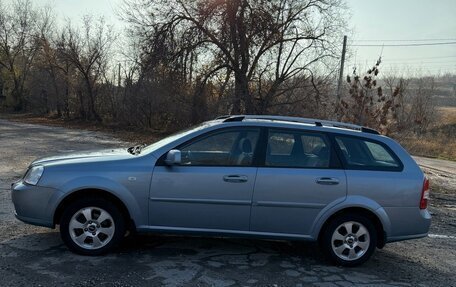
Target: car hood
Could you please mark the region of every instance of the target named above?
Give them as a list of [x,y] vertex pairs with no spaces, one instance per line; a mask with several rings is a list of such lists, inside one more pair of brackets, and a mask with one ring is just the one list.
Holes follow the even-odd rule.
[[62,162],[76,162],[80,163],[84,162],[97,161],[101,159],[105,160],[120,159],[124,159],[133,157],[134,155],[130,154],[125,148],[121,148],[117,149],[111,149],[90,151],[69,153],[59,154],[54,156],[50,156],[37,159],[31,163],[32,166],[39,165],[44,165],[57,163]]

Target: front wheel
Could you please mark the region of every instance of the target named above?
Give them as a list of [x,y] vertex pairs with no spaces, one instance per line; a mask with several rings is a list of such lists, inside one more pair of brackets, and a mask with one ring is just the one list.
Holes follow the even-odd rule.
[[355,266],[364,263],[373,253],[376,247],[377,241],[377,236],[375,228],[371,221],[367,218],[363,216],[355,214],[349,214],[338,217],[332,220],[324,231],[321,243],[325,253],[336,264],[344,266]]
[[76,253],[84,255],[100,255],[106,253],[121,241],[125,232],[125,221],[119,209],[111,202],[102,198],[85,198],[72,203],[64,211],[60,223],[60,231],[62,239],[69,249]]

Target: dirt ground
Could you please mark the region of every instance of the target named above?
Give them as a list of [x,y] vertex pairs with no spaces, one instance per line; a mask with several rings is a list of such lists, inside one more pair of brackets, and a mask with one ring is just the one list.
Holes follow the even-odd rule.
[[61,241],[58,231],[24,224],[14,218],[10,194],[10,184],[21,176],[30,162],[37,157],[70,151],[125,146],[129,144],[97,131],[81,130],[30,124],[0,120],[0,286],[310,286],[456,286],[456,175],[449,170],[443,170],[430,164],[426,169],[432,183],[430,210],[434,216],[429,238],[388,244],[384,249],[378,250],[365,265],[355,268],[343,268],[327,265],[315,245],[310,243],[217,238],[144,235],[128,241],[110,255],[99,257],[85,257],[76,255],[68,251]]

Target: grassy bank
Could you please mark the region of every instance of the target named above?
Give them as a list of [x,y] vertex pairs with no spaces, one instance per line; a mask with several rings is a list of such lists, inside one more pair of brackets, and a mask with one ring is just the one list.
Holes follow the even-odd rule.
[[437,112],[439,113],[437,122],[428,133],[419,136],[415,135],[407,135],[396,138],[411,154],[419,156],[431,157],[456,161],[456,107],[444,107],[438,108]]

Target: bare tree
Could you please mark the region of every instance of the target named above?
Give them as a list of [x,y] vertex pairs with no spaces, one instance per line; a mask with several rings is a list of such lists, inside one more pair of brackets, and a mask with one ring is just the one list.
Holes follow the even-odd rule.
[[436,88],[435,85],[435,77],[422,77],[415,80],[415,89],[413,89],[413,94],[410,98],[410,114],[411,122],[413,129],[417,134],[421,134],[425,132],[431,125],[436,119],[435,104],[432,97],[434,96]]
[[391,87],[388,94],[379,84],[379,67],[381,63],[380,57],[375,65],[363,75],[358,74],[355,68],[352,76],[347,76],[347,81],[349,85],[349,97],[340,101],[340,106],[338,110],[342,113],[342,119],[346,121],[378,129],[385,134],[390,133],[396,124],[397,113],[397,109],[400,105],[397,100],[398,96],[403,93],[401,86]]
[[85,91],[79,90],[78,94],[80,105],[80,113],[82,117],[92,120],[101,121],[101,118],[96,108],[96,102],[98,94],[98,90],[97,81],[101,80],[102,76],[106,71],[110,49],[114,39],[112,27],[105,24],[104,20],[100,19],[96,22],[89,16],[83,17],[83,31],[76,30],[69,22],[58,41],[58,48],[64,59],[74,66],[81,76],[85,87]]
[[[231,109],[231,113],[256,113],[256,101],[271,102],[271,98],[275,96],[280,86],[289,79],[309,71],[314,63],[333,55],[333,37],[338,35],[342,19],[340,12],[342,5],[341,0],[216,0],[170,0],[166,1],[152,0],[125,0],[124,17],[134,28],[140,38],[144,41],[145,53],[162,55],[167,52],[171,59],[184,58],[179,61],[192,79],[194,72],[204,73],[199,79],[207,79],[221,71],[232,76],[234,84],[234,95]],[[255,99],[252,83],[259,78],[267,77],[269,87],[264,95],[258,95]]]
[[[45,94],[48,98],[45,99],[47,115],[56,113],[57,117],[69,117],[69,86],[68,79],[69,65],[67,61],[62,61],[59,51],[56,47],[56,43],[57,29],[55,21],[55,14],[50,6],[45,6],[40,11],[38,20],[39,24],[39,32],[38,39],[39,49],[35,58],[31,76],[35,78],[30,81],[34,82],[28,85],[31,93],[31,101],[36,101],[36,97],[37,89],[47,90]],[[48,81],[42,81],[45,77]]]
[[24,89],[26,80],[39,46],[37,41],[38,31],[37,13],[30,0],[17,0],[9,6],[2,6],[0,1],[0,67],[6,71],[11,88],[9,93],[10,99],[7,104],[17,111],[24,108],[23,98],[25,93]]
[[396,131],[402,131],[408,129],[410,126],[410,105],[408,104],[410,91],[409,92],[410,84],[410,79],[403,76],[392,73],[390,73],[383,77],[382,80],[387,93],[391,95],[397,92],[397,95],[395,99],[396,105],[395,113],[396,123]]

